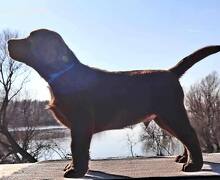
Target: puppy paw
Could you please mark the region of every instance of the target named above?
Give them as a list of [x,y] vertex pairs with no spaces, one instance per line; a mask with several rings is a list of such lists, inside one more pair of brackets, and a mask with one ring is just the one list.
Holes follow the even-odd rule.
[[183,155],[180,155],[176,157],[175,162],[180,163],[186,163],[187,161],[187,156]]
[[65,171],[64,176],[66,178],[80,178],[84,176],[86,174],[87,170],[78,170],[73,168],[69,168],[69,169]]
[[64,169],[62,170],[67,171],[69,169],[73,168],[73,163],[72,162],[68,164],[64,167]]
[[202,163],[196,163],[198,164],[194,163],[185,163],[183,166],[182,171],[187,172],[191,172],[200,171],[202,167]]

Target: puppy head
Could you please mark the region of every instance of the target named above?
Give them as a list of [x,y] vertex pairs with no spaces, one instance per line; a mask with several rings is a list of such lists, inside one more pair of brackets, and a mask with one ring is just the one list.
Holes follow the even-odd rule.
[[44,71],[41,73],[52,73],[58,71],[63,68],[64,68],[74,62],[72,58],[73,54],[71,50],[70,50],[61,37],[58,33],[44,29],[40,29],[32,32],[31,33],[27,38],[21,39],[16,39],[10,40],[8,41],[8,45],[9,55],[14,59],[24,63],[32,67],[39,72]]

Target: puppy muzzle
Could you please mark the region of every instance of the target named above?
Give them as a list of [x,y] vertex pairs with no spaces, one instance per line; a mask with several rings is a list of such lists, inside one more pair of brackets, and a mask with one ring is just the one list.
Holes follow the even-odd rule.
[[9,40],[8,43],[8,48],[9,54],[12,59],[15,59],[19,61],[22,61],[26,59],[25,56],[26,58],[27,54],[26,56],[27,48],[25,44],[24,40]]

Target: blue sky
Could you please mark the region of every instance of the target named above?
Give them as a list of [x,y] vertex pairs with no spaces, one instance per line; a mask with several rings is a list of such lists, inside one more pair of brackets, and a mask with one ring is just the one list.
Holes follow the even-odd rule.
[[[220,44],[220,27],[219,23],[220,15],[220,1],[216,0],[194,0],[190,1],[168,0],[102,0],[56,0],[40,0],[36,1],[32,0],[22,0],[18,1],[2,1],[0,9],[0,31],[6,29],[16,30],[24,36],[28,35],[31,31],[41,28],[51,29],[60,33],[68,45],[75,53],[82,63],[92,66],[112,71],[117,70],[146,69],[167,69],[174,65],[181,59],[201,47],[214,44]],[[185,74],[181,80],[182,85],[186,89],[191,85],[209,73],[215,70],[220,74],[220,53],[215,55],[211,56],[197,64]],[[29,86],[37,93],[34,97],[42,99],[49,99],[49,95],[46,86],[48,85],[34,72]]]

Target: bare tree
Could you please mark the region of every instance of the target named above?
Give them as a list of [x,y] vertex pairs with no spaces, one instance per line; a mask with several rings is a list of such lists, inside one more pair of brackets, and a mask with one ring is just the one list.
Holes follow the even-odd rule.
[[149,150],[153,150],[156,154],[158,156],[162,156],[168,154],[166,155],[171,155],[174,150],[173,149],[174,146],[173,141],[171,136],[169,135],[156,124],[157,123],[151,122],[148,127],[144,126],[143,129],[142,133],[140,135],[140,141],[143,142],[143,148],[146,153]]
[[[46,141],[43,137],[41,131],[36,129],[36,124],[41,123],[41,125],[48,125],[53,122],[53,125],[57,125],[56,124],[51,115],[45,109],[46,102],[35,101],[31,101],[27,91],[24,92],[24,86],[28,80],[30,72],[27,67],[23,64],[12,60],[8,54],[7,45],[7,41],[12,38],[18,38],[18,33],[7,30],[0,33],[0,162],[35,162],[39,159],[42,154],[53,151],[59,155],[62,159],[66,158],[64,151],[52,140],[47,140],[51,138],[51,135]],[[18,102],[19,95],[22,90],[22,97]]]
[[[58,146],[57,142],[53,139],[60,138],[66,136],[62,132],[56,131],[50,131],[46,129],[41,129],[38,125],[44,126],[48,126],[48,118],[52,122],[52,115],[45,110],[45,106],[46,102],[36,100],[32,100],[24,93],[21,94],[26,97],[22,100],[14,100],[9,103],[7,110],[7,118],[9,122],[9,127],[10,131],[9,131],[11,135],[14,139],[20,146],[24,150],[28,152],[37,160],[42,159],[52,158],[52,155],[57,155],[62,159],[66,159],[66,152],[62,148]],[[8,157],[5,157],[4,160],[20,162],[24,162],[27,160],[22,157],[18,156],[20,159],[10,160],[12,156],[8,153]],[[56,126],[56,123],[51,124]],[[44,122],[44,124],[41,123]]]
[[136,157],[135,156],[134,152],[134,148],[138,142],[134,137],[134,133],[133,130],[134,126],[128,126],[126,129],[126,138],[130,153],[131,153],[132,158]]
[[[34,123],[39,119],[40,113],[39,106],[38,108],[37,103],[33,103],[31,99],[25,99],[21,101],[15,101],[11,102],[8,108],[8,112],[10,111],[12,113],[8,113],[7,120],[17,120],[22,121],[22,126],[20,130],[15,124],[13,127],[13,131],[12,129],[11,134],[16,141],[21,147],[25,151],[30,153],[32,157],[34,157],[37,161],[39,154],[40,154],[42,150],[49,148],[49,145],[42,142],[40,143],[34,143],[34,138],[35,140],[38,136],[39,132],[35,129]],[[21,161],[25,161],[22,156]],[[13,123],[9,123],[9,125],[11,124]]]
[[1,91],[0,98],[0,134],[1,140],[0,138],[0,143],[4,148],[8,150],[8,152],[5,156],[11,155],[12,153],[18,162],[20,160],[19,155],[24,159],[29,162],[36,162],[36,159],[21,147],[19,145],[15,140],[9,131],[8,125],[9,121],[7,117],[7,112],[9,103],[11,102],[14,97],[16,97],[23,88],[24,85],[27,80],[28,75],[27,70],[23,64],[13,61],[10,57],[8,53],[7,47],[7,43],[9,39],[18,37],[18,33],[9,31],[10,30],[4,30],[0,35],[0,87]]
[[213,72],[207,76],[198,83],[192,86],[186,96],[186,104],[190,120],[198,135],[201,147],[204,152],[220,152],[220,80],[217,73]]

